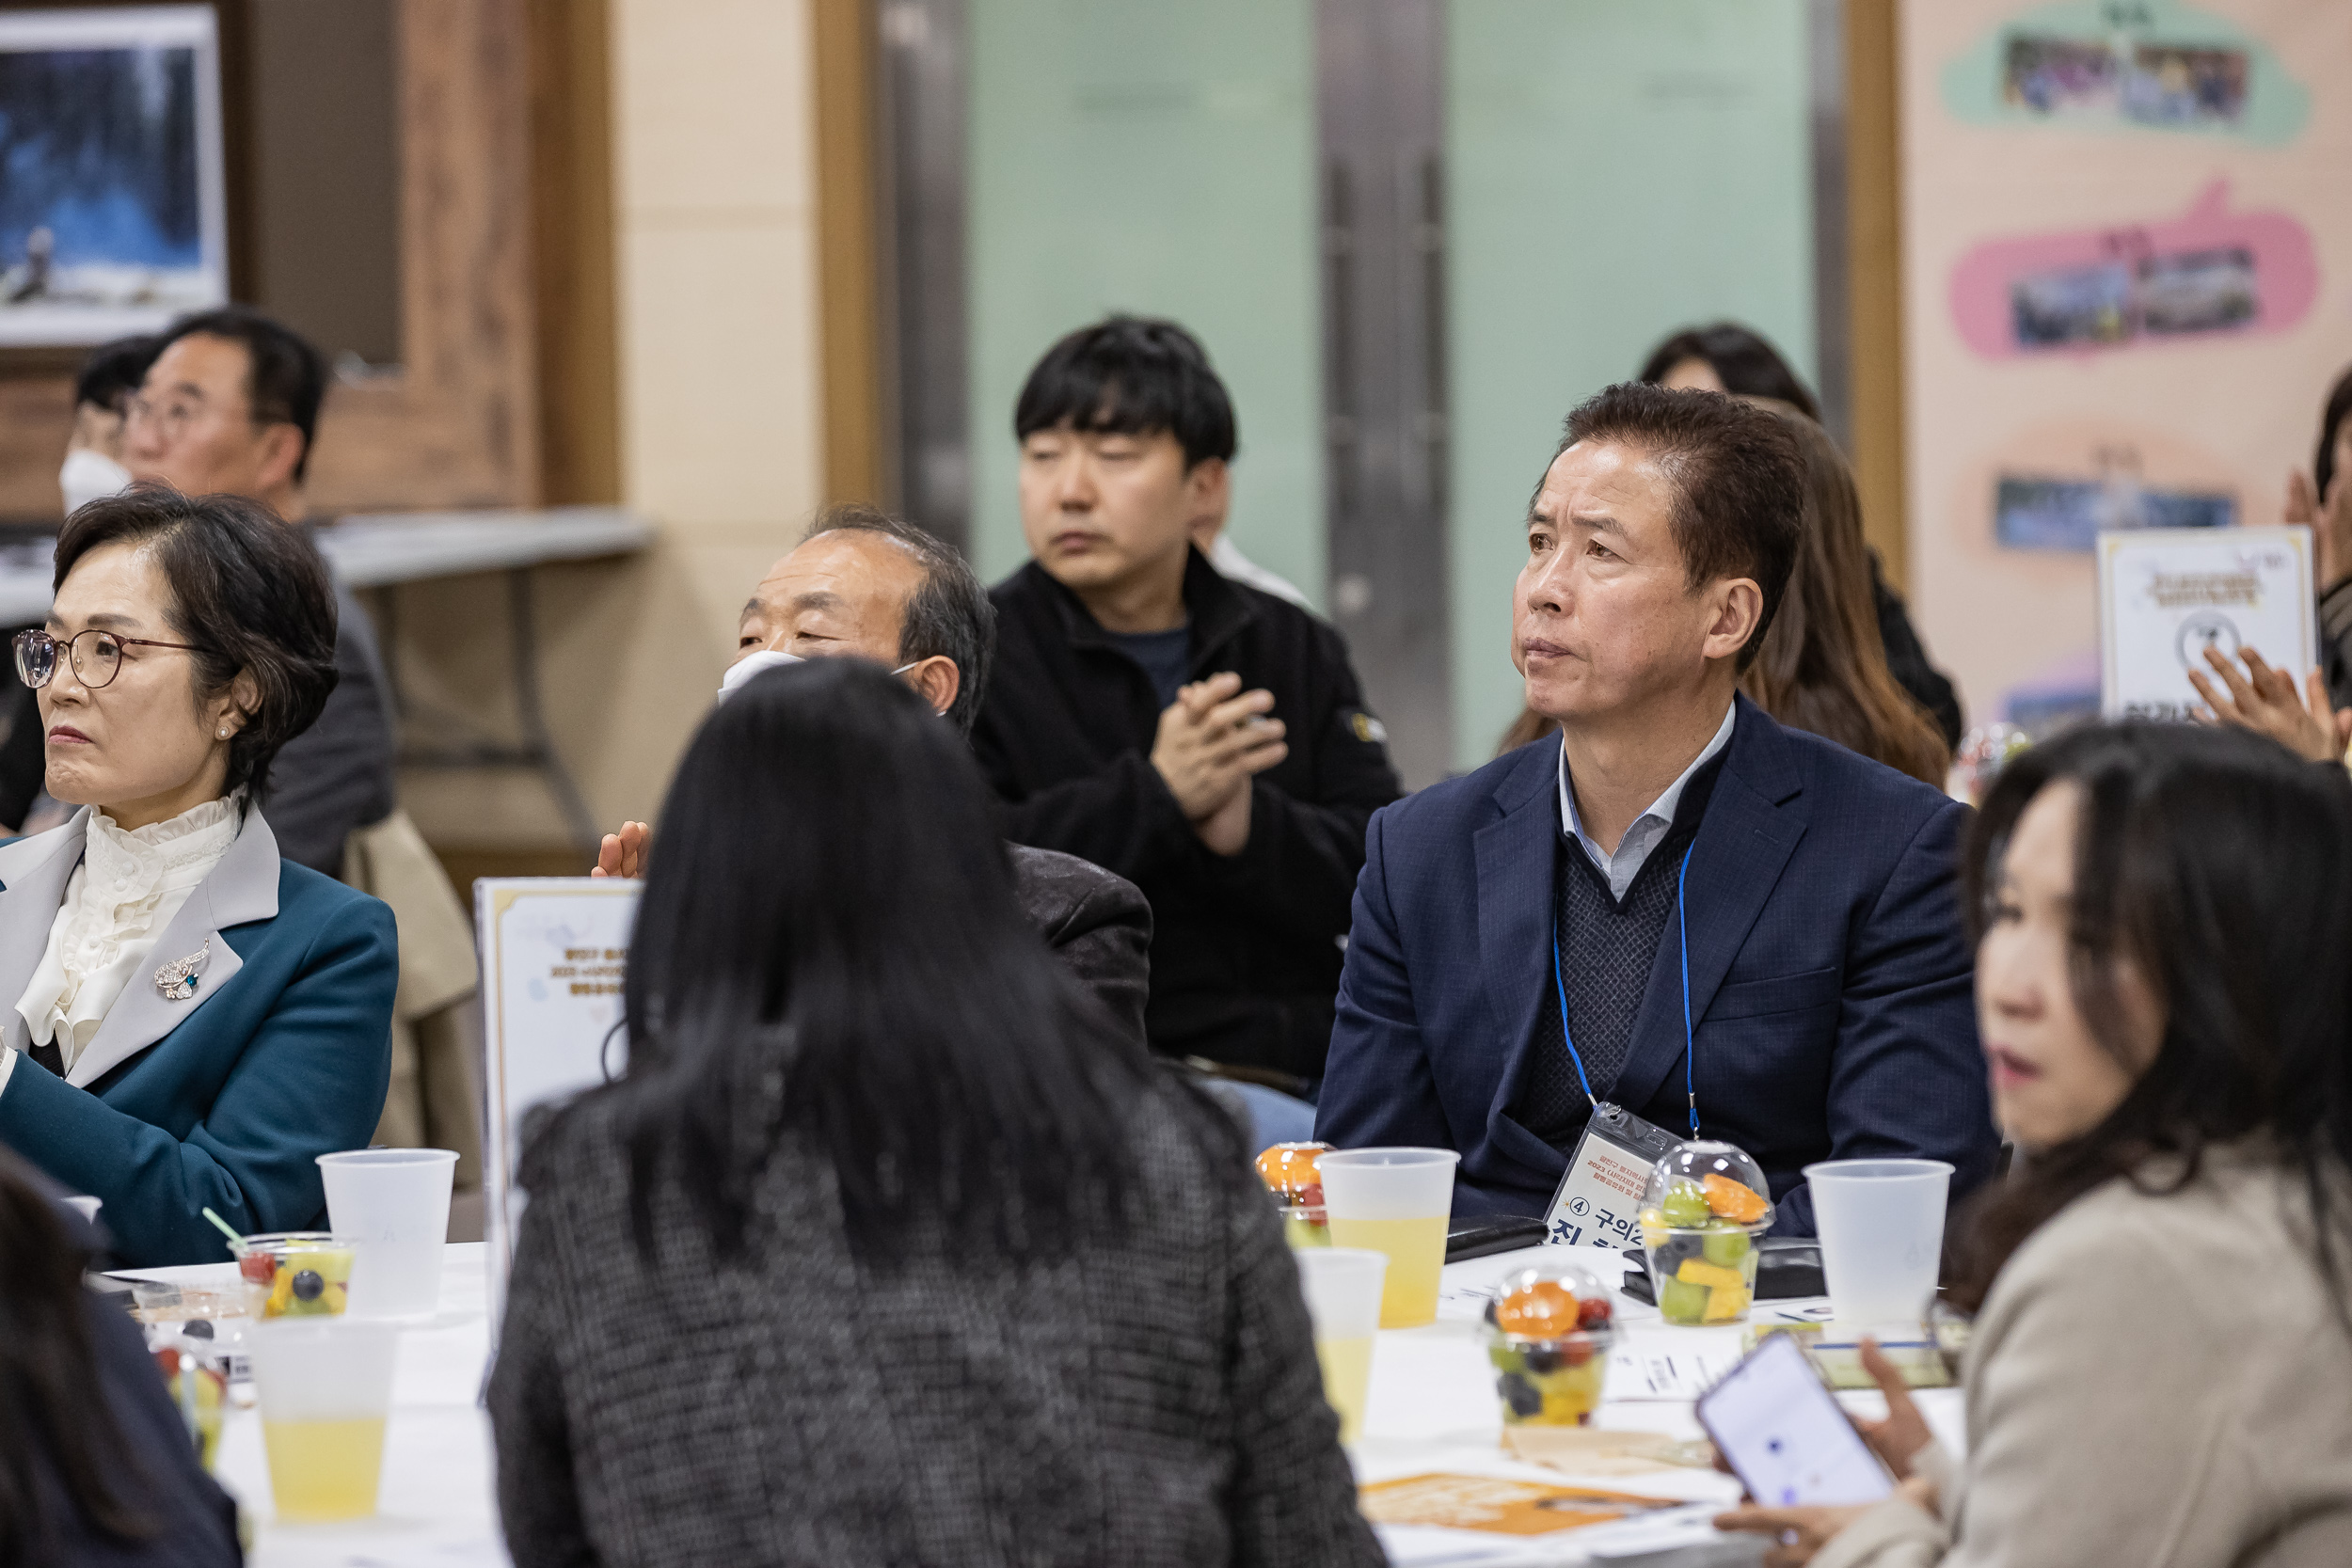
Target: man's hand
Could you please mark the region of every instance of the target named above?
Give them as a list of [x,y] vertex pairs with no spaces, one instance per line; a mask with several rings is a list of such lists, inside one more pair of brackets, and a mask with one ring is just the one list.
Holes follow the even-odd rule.
[[1184,688],[1161,716],[1151,759],[1194,829],[1219,853],[1236,854],[1248,839],[1248,779],[1279,763],[1287,754],[1284,724],[1264,717],[1273,705],[1272,693],[1262,689],[1243,692],[1239,676],[1228,671]]
[[2300,695],[2290,673],[2268,664],[2250,647],[2238,650],[2247,671],[2243,676],[2220,650],[2209,647],[2203,654],[2216,677],[2191,669],[2187,675],[2207,706],[2197,715],[2205,721],[2236,725],[2274,738],[2309,761],[2342,761],[2352,739],[2352,710],[2333,711],[2323,673],[2316,667],[2309,672]]
[[642,878],[650,832],[648,825],[639,821],[624,821],[618,832],[605,835],[601,841],[596,863],[590,873],[592,877]]
[[1763,1535],[1772,1542],[1760,1560],[1766,1568],[1801,1568],[1839,1532],[1867,1511],[1869,1505],[1833,1507],[1760,1507],[1751,1503],[1739,1506],[1715,1516],[1711,1522],[1718,1530]]

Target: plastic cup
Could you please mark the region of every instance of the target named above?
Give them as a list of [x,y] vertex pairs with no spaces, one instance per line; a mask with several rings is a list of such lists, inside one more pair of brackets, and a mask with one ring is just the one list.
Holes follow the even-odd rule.
[[273,1322],[251,1334],[248,1345],[276,1510],[282,1520],[312,1522],[362,1518],[375,1513],[399,1331],[395,1324],[348,1319]]
[[438,1308],[455,1152],[437,1149],[374,1148],[319,1155],[330,1218],[335,1232],[358,1243],[352,1281],[356,1316],[413,1321],[431,1319]]
[[1318,1246],[1295,1252],[1302,1288],[1313,1327],[1315,1347],[1327,1401],[1341,1418],[1341,1442],[1352,1445],[1359,1436],[1367,1400],[1372,1350],[1381,1316],[1383,1283],[1389,1265],[1387,1255],[1367,1249]]
[[1917,1328],[1927,1314],[1936,1288],[1951,1164],[1927,1159],[1882,1159],[1827,1162],[1804,1167],[1812,1196],[1827,1286],[1837,1323],[1857,1327],[1899,1323]]
[[1515,1271],[1497,1286],[1486,1314],[1486,1341],[1505,1426],[1588,1426],[1601,1402],[1610,1356],[1615,1339],[1613,1305],[1608,1291],[1583,1267],[1556,1259]]
[[1419,1326],[1434,1323],[1458,1154],[1452,1150],[1413,1148],[1379,1148],[1325,1153],[1318,1162],[1332,1246],[1377,1251],[1388,1257],[1379,1325],[1383,1329]]

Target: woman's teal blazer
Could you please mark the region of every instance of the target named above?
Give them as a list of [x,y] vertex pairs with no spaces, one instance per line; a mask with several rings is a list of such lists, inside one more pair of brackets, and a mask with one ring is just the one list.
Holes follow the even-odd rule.
[[[279,856],[273,832],[254,811],[232,846],[160,934],[150,958],[156,968],[210,948],[193,997],[172,1001],[145,974],[127,987],[65,1079],[21,1055],[0,1091],[0,1142],[72,1191],[103,1199],[102,1219],[125,1264],[145,1267],[225,1260],[223,1238],[201,1215],[209,1206],[243,1233],[325,1227],[326,1205],[317,1154],[367,1147],[382,1113],[390,1071],[390,1022],[398,969],[395,920],[388,905]],[[0,1042],[24,1051],[29,1031],[14,1006],[31,981],[86,841],[86,810],[55,831],[0,845]]]

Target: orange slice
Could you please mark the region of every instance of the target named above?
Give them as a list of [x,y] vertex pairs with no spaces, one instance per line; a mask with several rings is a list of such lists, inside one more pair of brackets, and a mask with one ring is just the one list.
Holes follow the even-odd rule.
[[1709,1209],[1715,1214],[1741,1224],[1751,1224],[1763,1218],[1771,1207],[1766,1199],[1748,1186],[1719,1174],[1708,1174],[1704,1178],[1703,1186]]

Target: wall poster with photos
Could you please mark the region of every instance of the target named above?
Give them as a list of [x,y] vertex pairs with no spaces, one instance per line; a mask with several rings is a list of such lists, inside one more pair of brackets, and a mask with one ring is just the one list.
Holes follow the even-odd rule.
[[86,345],[160,326],[176,314],[225,301],[228,275],[221,102],[215,11],[207,5],[0,11],[0,345]]
[[[1903,282],[1910,596],[1926,641],[1960,682],[1972,723],[2005,718],[2032,726],[2098,710],[2100,671],[2094,543],[2101,531],[2275,525],[2282,519],[2289,472],[2310,467],[2326,391],[2352,357],[2352,211],[2341,195],[2352,156],[2352,32],[2340,7],[2308,0],[1902,0]],[[2303,648],[2261,651],[2297,665],[2313,657]]]

